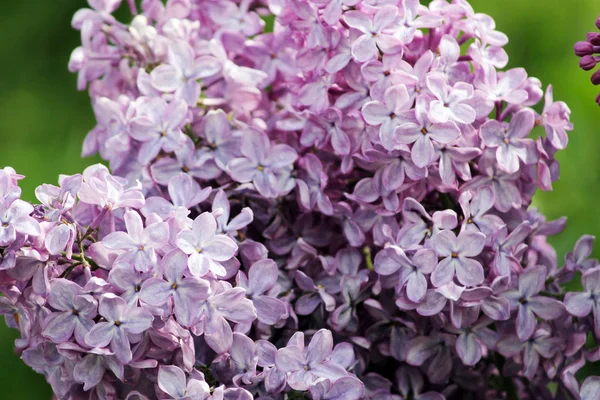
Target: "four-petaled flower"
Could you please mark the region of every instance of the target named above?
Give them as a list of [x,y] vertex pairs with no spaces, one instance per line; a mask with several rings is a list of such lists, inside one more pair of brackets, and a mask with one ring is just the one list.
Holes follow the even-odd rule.
[[121,298],[111,294],[105,294],[100,300],[98,308],[98,312],[105,320],[105,322],[97,322],[85,336],[85,343],[90,346],[95,347],[105,347],[110,345],[110,349],[121,362],[126,363],[132,361],[132,353],[128,334],[139,334],[149,329],[154,318],[150,312],[144,308],[134,306],[128,306],[126,302]]
[[473,286],[481,284],[484,279],[484,271],[480,262],[472,258],[480,254],[484,247],[486,239],[484,233],[463,231],[456,237],[454,233],[448,230],[445,230],[438,233],[434,241],[434,249],[439,257],[443,257],[431,275],[431,281],[434,286],[439,287],[452,281],[456,271],[456,276],[459,282],[466,286]]
[[177,236],[176,243],[177,247],[190,256],[187,264],[192,275],[198,277],[202,277],[211,272],[218,276],[225,276],[227,272],[221,263],[232,258],[237,250],[237,245],[228,235],[217,234],[217,223],[215,218],[210,212],[204,212],[197,217],[192,223],[191,230],[187,229],[182,230]]
[[516,332],[519,340],[525,341],[533,335],[536,327],[536,315],[546,320],[552,320],[560,317],[564,312],[565,307],[560,301],[546,296],[538,295],[544,289],[547,276],[546,267],[542,265],[528,268],[519,276],[518,288],[513,290],[507,291],[502,295],[510,300],[512,310],[518,309],[516,321]]
[[183,326],[188,327],[198,322],[199,314],[196,304],[198,301],[207,299],[210,292],[210,288],[209,284],[206,280],[192,276],[184,277],[187,267],[187,257],[182,251],[175,249],[166,254],[160,262],[160,269],[165,279],[155,278],[150,278],[143,283],[140,293],[140,300],[153,306],[159,307],[164,305],[170,297],[173,299],[173,304],[174,312],[178,322]]
[[81,346],[86,346],[85,336],[94,325],[93,319],[96,315],[97,303],[95,299],[90,295],[86,294],[80,286],[73,282],[63,279],[53,279],[50,285],[50,292],[47,299],[48,305],[56,311],[45,317],[43,335],[58,343],[66,342],[75,333],[75,339]]

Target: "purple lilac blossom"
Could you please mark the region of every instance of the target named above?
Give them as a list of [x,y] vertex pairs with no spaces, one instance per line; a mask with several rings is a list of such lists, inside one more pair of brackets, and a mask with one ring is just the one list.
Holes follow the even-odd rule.
[[[83,43],[73,52],[68,68],[77,74],[77,89],[89,91],[97,123],[83,143],[83,155],[99,153],[112,169],[97,164],[74,176],[61,176],[57,186],[43,185],[36,190],[39,206],[21,201],[20,176],[10,167],[0,170],[0,309],[8,326],[20,331],[14,346],[25,363],[46,377],[57,398],[190,399],[212,400],[301,398],[352,400],[389,399],[593,399],[599,386],[596,376],[579,383],[580,369],[598,360],[598,262],[591,257],[593,237],[583,236],[562,261],[546,240],[564,229],[564,219],[549,221],[530,205],[537,188],[549,191],[560,174],[556,153],[568,146],[570,108],[522,68],[507,69],[506,36],[497,30],[493,19],[472,9],[466,0],[305,0],[167,0],[126,1],[133,17],[128,25],[113,17],[122,0],[93,0],[72,19]],[[575,48],[584,68],[596,68],[600,33],[592,33]],[[581,276],[583,291],[563,286]],[[537,140],[530,138],[533,127],[543,127]]]

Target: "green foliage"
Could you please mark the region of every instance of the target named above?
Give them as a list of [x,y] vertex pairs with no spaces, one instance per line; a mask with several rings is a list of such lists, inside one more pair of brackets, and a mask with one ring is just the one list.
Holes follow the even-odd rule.
[[[76,92],[76,77],[66,70],[70,52],[79,44],[79,34],[69,26],[71,17],[78,8],[87,6],[85,0],[31,0],[3,2],[3,22],[0,26],[0,54],[4,55],[0,68],[0,135],[3,145],[1,165],[10,165],[28,177],[22,183],[24,199],[34,201],[34,188],[41,183],[56,183],[59,173],[73,174],[100,159],[80,159],[81,143],[86,134],[95,124],[87,93]],[[561,180],[555,184],[553,192],[539,194],[535,200],[538,207],[552,219],[565,215],[570,219],[564,233],[552,241],[561,260],[582,233],[600,234],[600,213],[595,212],[600,196],[600,136],[600,111],[593,101],[596,91],[589,82],[589,74],[578,69],[572,46],[590,30],[600,10],[597,0],[578,0],[569,3],[562,0],[471,0],[474,10],[492,15],[496,19],[498,29],[506,33],[511,41],[507,47],[510,58],[510,67],[524,66],[530,75],[554,86],[555,99],[565,100],[571,108],[575,131],[571,134],[568,149],[558,154],[561,165]],[[42,377],[34,373],[13,354],[14,332],[7,329],[2,322],[0,329],[0,378],[3,399],[49,399],[51,394]],[[267,30],[272,30],[272,20],[267,20]],[[125,8],[118,13],[127,19]],[[594,256],[600,256],[597,249]]]

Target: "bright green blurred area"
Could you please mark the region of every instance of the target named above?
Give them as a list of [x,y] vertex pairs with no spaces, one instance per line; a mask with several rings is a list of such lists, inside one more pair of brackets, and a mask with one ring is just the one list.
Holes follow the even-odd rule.
[[[0,65],[0,135],[2,146],[0,166],[10,165],[28,178],[22,182],[23,198],[34,201],[33,190],[40,183],[55,183],[59,173],[73,174],[98,159],[80,159],[81,144],[88,130],[95,125],[87,94],[76,92],[76,77],[66,70],[70,52],[79,44],[79,34],[69,26],[73,12],[86,5],[84,0],[29,0],[3,2],[0,30],[0,52],[4,60]],[[553,83],[555,98],[566,101],[571,108],[575,130],[570,137],[569,147],[558,155],[561,165],[561,180],[555,184],[554,192],[538,194],[536,202],[550,220],[564,215],[568,217],[567,231],[551,242],[556,246],[560,258],[571,249],[580,234],[600,234],[600,214],[597,210],[600,196],[600,119],[600,109],[594,102],[596,90],[589,82],[590,74],[579,70],[571,46],[593,28],[593,24],[600,11],[600,3],[596,0],[471,0],[474,10],[492,15],[496,19],[498,28],[509,36],[510,42],[506,49],[510,57],[509,67],[525,66],[530,76],[538,77],[544,84]],[[9,330],[0,321],[0,399],[50,399],[51,393],[43,378],[30,370],[13,353],[14,332]],[[600,256],[597,249],[594,256]]]

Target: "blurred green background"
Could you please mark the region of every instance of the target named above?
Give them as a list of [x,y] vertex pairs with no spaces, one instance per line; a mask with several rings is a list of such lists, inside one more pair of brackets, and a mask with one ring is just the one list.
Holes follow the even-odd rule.
[[[1,166],[10,165],[28,178],[22,181],[23,198],[34,201],[33,190],[40,183],[55,183],[59,173],[70,174],[80,172],[86,166],[99,159],[80,159],[81,144],[88,130],[95,125],[87,94],[76,90],[76,77],[66,70],[70,53],[79,43],[79,34],[70,27],[70,20],[76,10],[87,5],[84,0],[30,0],[4,2],[0,27],[0,51],[4,60],[0,65],[0,138],[2,145]],[[594,102],[596,90],[589,82],[590,75],[577,67],[578,59],[573,55],[572,46],[594,27],[595,18],[600,12],[599,0],[472,0],[474,11],[490,14],[496,19],[498,29],[509,36],[510,42],[506,48],[510,57],[509,67],[525,66],[530,76],[537,76],[544,84],[553,83],[555,98],[569,103],[575,130],[570,136],[569,147],[558,155],[561,166],[561,178],[551,193],[540,193],[535,200],[540,209],[551,219],[566,215],[569,223],[565,232],[553,241],[561,259],[581,234],[600,234],[600,213],[598,209],[600,188],[600,110]],[[50,399],[51,393],[43,378],[30,370],[13,353],[14,333],[0,323],[0,399]],[[595,252],[596,257],[600,256],[600,245]]]

